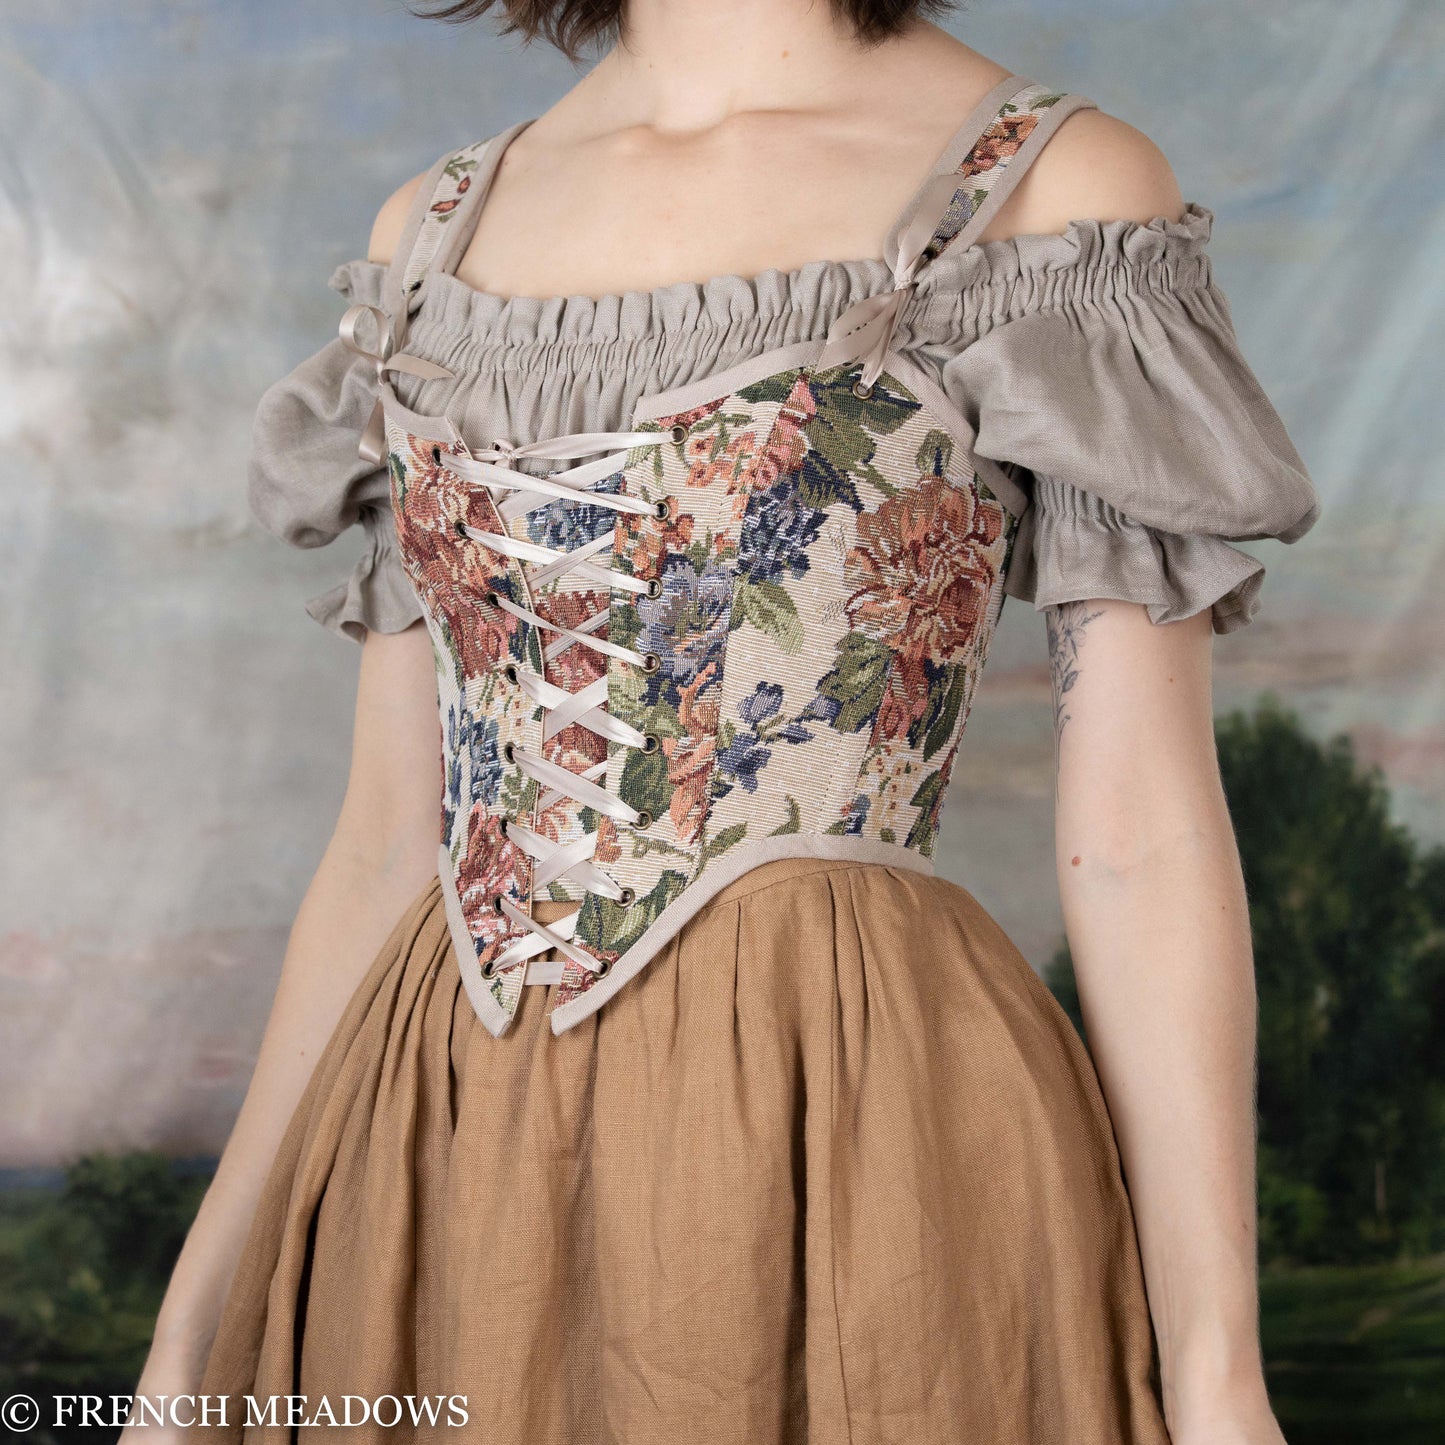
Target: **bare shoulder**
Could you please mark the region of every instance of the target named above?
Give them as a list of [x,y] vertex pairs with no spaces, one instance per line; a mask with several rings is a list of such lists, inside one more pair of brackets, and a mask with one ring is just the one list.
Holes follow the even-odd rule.
[[392,259],[414,201],[427,172],[421,172],[396,189],[384,202],[374,221],[367,253],[368,259],[379,264],[388,264]]
[[1067,116],[1039,153],[980,239],[987,241],[1021,234],[1062,232],[1072,219],[1151,221],[1161,217],[1172,221],[1182,218],[1185,203],[1176,177],[1165,154],[1149,136],[1124,120],[1098,109],[1080,109]]

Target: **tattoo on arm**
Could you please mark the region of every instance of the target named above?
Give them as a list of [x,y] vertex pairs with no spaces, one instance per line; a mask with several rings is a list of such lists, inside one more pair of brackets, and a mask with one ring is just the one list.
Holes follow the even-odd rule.
[[1051,662],[1051,687],[1053,699],[1056,748],[1056,777],[1057,781],[1058,749],[1064,727],[1070,717],[1066,699],[1080,678],[1080,657],[1085,627],[1102,613],[1102,608],[1089,612],[1084,601],[1071,601],[1047,607],[1046,612],[1047,635]]

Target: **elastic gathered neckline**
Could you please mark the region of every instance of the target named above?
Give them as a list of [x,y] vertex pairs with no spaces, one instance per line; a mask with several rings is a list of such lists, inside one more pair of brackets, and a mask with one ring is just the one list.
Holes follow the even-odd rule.
[[[814,260],[791,269],[769,268],[751,277],[729,274],[604,295],[508,296],[476,289],[444,270],[432,273],[417,299],[411,322],[413,338],[449,365],[464,365],[484,354],[493,362],[497,348],[525,353],[525,364],[536,364],[540,352],[638,345],[650,351],[673,344],[673,338],[723,338],[739,348],[765,340],[774,345],[815,335],[818,317],[835,315],[860,298],[890,289],[894,279],[883,259]],[[1076,217],[1059,233],[1030,233],[943,251],[918,278],[914,325],[949,322],[961,307],[983,318],[1153,280],[1170,285],[1209,280],[1207,250],[1215,217],[1210,207],[1189,201],[1180,220],[1157,217],[1147,222]],[[328,284],[351,300],[379,305],[386,264],[355,258],[336,267]]]

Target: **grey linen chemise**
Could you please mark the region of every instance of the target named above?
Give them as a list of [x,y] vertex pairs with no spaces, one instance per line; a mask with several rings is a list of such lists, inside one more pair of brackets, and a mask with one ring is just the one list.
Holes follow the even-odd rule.
[[[1320,506],[1304,464],[1242,353],[1207,251],[1215,214],[1193,202],[1179,221],[1073,220],[1062,234],[1032,234],[945,250],[925,271],[896,335],[976,429],[978,453],[1009,466],[1032,502],[1021,521],[1004,591],[1037,606],[1094,597],[1139,601],[1155,623],[1181,619],[1209,607],[1216,633],[1239,629],[1257,612],[1264,564],[1229,543],[1271,537],[1292,543],[1314,525]],[[475,290],[445,271],[434,273],[411,321],[407,350],[454,371],[443,379],[396,376],[399,399],[414,411],[447,415],[469,441],[624,428],[638,396],[691,382],[782,344],[822,337],[847,305],[893,286],[887,264],[876,260],[813,262],[792,270],[678,283],[604,297],[507,298]],[[373,364],[335,338],[266,390],[254,418],[248,495],[254,513],[271,532],[299,548],[325,545],[359,522],[368,547],[346,581],[306,603],[317,622],[360,641],[367,630],[399,631],[423,615],[396,550],[387,470],[359,459],[356,441],[376,398]],[[350,301],[381,305],[384,265],[358,258],[338,266],[328,283]]]

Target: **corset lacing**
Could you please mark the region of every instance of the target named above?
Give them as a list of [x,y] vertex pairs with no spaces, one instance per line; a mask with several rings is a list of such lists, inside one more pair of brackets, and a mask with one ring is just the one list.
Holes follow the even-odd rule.
[[[490,490],[502,524],[559,499],[662,520],[670,515],[668,502],[587,489],[619,471],[631,449],[681,440],[678,427],[671,431],[590,431],[519,444],[498,440],[488,449],[458,455],[437,448],[433,455],[442,467],[468,483]],[[501,669],[508,680],[543,710],[543,743],[573,724],[618,745],[654,753],[660,739],[608,714],[606,674],[573,693],[510,660]],[[569,574],[603,586],[656,597],[661,583],[626,575],[595,559],[612,547],[612,532],[566,551],[459,523],[457,532],[521,564],[530,590]],[[532,895],[561,879],[627,906],[635,900],[632,890],[620,886],[592,861],[597,841],[595,832],[562,846],[512,818],[503,819],[505,837],[533,860]],[[540,785],[534,809],[539,814],[564,796],[637,829],[651,825],[651,815],[630,806],[598,783],[609,767],[605,760],[578,773],[508,742],[505,758]],[[499,893],[492,907],[525,931],[481,970],[488,979],[551,948],[595,974],[604,975],[610,965],[571,943],[579,910],[549,926],[537,921]],[[519,620],[557,636],[542,651],[545,664],[573,646],[583,646],[651,673],[661,665],[658,657],[594,635],[608,620],[608,603],[576,628],[565,627],[493,590],[486,600]],[[605,451],[609,454],[540,478],[509,465],[515,458],[578,458]],[[526,982],[550,983],[559,977],[558,966],[527,968]],[[497,500],[494,488],[511,493]]]

